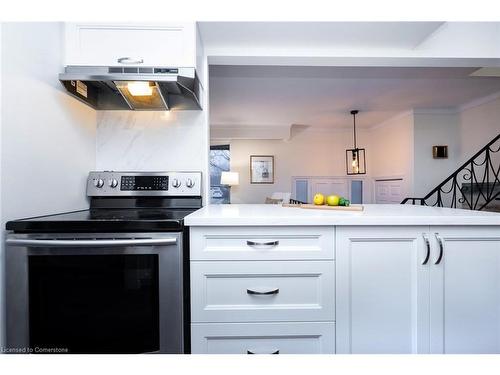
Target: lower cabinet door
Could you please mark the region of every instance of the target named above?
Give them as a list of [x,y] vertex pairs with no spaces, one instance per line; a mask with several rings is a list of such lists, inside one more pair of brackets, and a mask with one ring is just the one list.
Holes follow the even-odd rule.
[[338,227],[336,243],[336,316],[337,337],[336,342],[337,353],[385,353],[389,354],[406,353],[429,353],[429,260],[431,243],[428,232],[429,227]]
[[435,247],[432,259],[431,276],[431,349],[433,353],[460,353],[475,354],[500,353],[500,226],[473,227],[431,227],[431,234]]
[[335,323],[312,322],[310,323],[207,323],[191,324],[192,354],[335,354]]

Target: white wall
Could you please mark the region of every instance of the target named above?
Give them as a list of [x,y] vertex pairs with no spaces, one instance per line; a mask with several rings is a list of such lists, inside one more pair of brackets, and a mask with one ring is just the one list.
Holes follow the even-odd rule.
[[[459,163],[461,165],[469,159],[494,138],[500,134],[500,93],[484,99],[479,102],[471,103],[463,108],[459,118],[461,153]],[[496,152],[491,154],[493,165],[497,166],[500,165],[500,152]],[[498,141],[489,148],[496,151],[500,146],[500,141]],[[484,173],[484,166],[474,168],[479,174]],[[478,158],[478,165],[485,159],[483,155]]]
[[[408,180],[406,196],[423,197],[451,174],[464,162],[500,133],[500,94],[466,105],[455,111],[449,109],[417,110],[398,116],[380,125],[370,129],[370,142],[371,154],[367,157],[370,167],[369,171],[372,179],[402,175]],[[448,145],[448,159],[433,159],[432,154],[433,145]]]
[[500,133],[500,95],[496,95],[496,97],[492,97],[493,100],[480,103],[473,103],[469,106],[465,106],[462,110],[459,116],[459,126],[461,150],[460,163],[464,162],[471,157],[480,149]]
[[[415,112],[414,119],[414,196],[419,197],[424,196],[450,175],[457,168],[461,155],[461,147],[457,113],[421,113]],[[444,159],[434,159],[432,153],[432,145],[448,145],[448,158]]]
[[413,112],[409,111],[401,114],[385,122],[374,127],[369,130],[369,143],[371,152],[367,156],[369,168],[368,172],[373,179],[396,178],[403,178],[404,188],[404,195],[409,196],[413,194],[413,137],[414,121]]
[[[352,129],[332,131],[324,131],[306,130],[293,133],[290,141],[274,140],[230,140],[231,164],[231,170],[240,173],[240,185],[233,187],[231,191],[231,203],[264,203],[266,197],[270,197],[273,192],[291,192],[291,182],[293,176],[345,176],[345,148],[352,148]],[[275,184],[250,184],[250,155],[275,155]],[[364,147],[368,141],[363,130],[358,132],[358,147]],[[366,149],[368,155],[370,150]]]
[[87,208],[88,204],[85,195],[85,183],[88,171],[95,168],[95,132],[96,116],[95,111],[65,94],[57,77],[62,68],[62,23],[4,23],[2,27],[1,44],[2,53],[1,68],[1,123],[2,127],[1,142],[1,224],[3,229],[6,221],[19,218]]
[[[448,110],[416,111],[397,117],[371,129],[370,145],[373,153],[368,158],[371,168],[371,175],[374,179],[402,175],[407,180],[405,196],[423,197],[446,178],[462,164],[500,132],[500,99],[458,111],[452,112]],[[433,145],[448,145],[448,151],[449,155],[447,159],[433,159],[432,154]]]

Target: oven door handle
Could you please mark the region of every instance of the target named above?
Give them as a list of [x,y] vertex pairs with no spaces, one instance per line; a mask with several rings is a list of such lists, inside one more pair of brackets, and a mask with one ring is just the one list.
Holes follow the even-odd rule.
[[12,246],[35,247],[113,247],[136,246],[156,246],[175,245],[177,242],[177,238],[161,238],[115,239],[24,239],[12,238],[6,239],[6,244]]

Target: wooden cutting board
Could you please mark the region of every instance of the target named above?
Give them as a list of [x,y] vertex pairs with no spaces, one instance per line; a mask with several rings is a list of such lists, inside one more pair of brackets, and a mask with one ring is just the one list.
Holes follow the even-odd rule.
[[283,207],[293,207],[305,209],[315,209],[328,210],[349,211],[363,211],[364,207],[361,205],[339,206],[318,205],[310,204],[283,204]]

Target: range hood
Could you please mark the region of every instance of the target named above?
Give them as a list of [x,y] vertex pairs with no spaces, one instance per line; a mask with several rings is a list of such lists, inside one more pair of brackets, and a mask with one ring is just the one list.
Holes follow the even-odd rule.
[[99,66],[67,66],[64,73],[59,75],[59,79],[69,93],[79,100],[97,110],[201,110],[201,87],[194,68],[143,67]]

